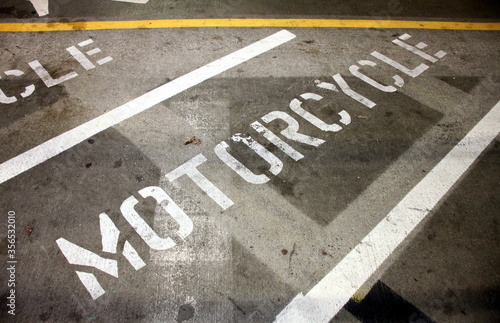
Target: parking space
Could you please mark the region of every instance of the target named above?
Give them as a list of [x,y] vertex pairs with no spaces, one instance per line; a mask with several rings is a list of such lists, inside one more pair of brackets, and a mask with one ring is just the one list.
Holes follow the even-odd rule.
[[[0,201],[4,230],[0,232],[3,269],[1,284],[1,317],[7,321],[200,322],[378,322],[494,322],[498,320],[498,204],[499,40],[494,6],[447,10],[436,0],[434,15],[424,15],[424,9],[402,3],[372,4],[359,12],[347,4],[306,6],[276,3],[214,2],[207,7],[198,2],[183,4],[156,1],[140,4],[105,1],[84,3],[50,0],[48,17],[37,19],[28,3],[2,5],[2,23],[24,22],[31,32],[0,32],[0,145]],[[257,18],[320,18],[348,18],[352,27],[371,16],[372,28],[303,27],[309,23],[325,24],[327,20],[302,22],[304,26],[271,27],[263,19],[261,27],[134,28],[126,22],[123,29],[92,28],[94,21],[143,19],[248,17]],[[403,21],[395,28],[376,28],[376,17],[436,18],[451,29],[450,18],[483,25],[459,25],[467,30],[418,29]],[[42,26],[29,23],[50,21],[55,31],[35,31]],[[61,31],[82,18],[82,30]]]

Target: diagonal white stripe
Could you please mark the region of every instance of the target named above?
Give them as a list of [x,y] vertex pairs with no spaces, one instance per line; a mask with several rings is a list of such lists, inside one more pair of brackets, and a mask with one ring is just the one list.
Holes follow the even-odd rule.
[[483,119],[427,174],[368,235],[335,267],[315,286],[306,295],[298,294],[292,301],[276,318],[275,322],[297,323],[308,322],[329,322],[349,300],[352,296],[375,272],[395,249],[430,212],[442,198],[461,177],[500,132],[500,100]]
[[119,107],[47,141],[5,162],[0,165],[0,184],[61,153],[94,135],[160,103],[165,100],[223,72],[293,39],[295,35],[285,30],[283,30],[195,70],[157,88]]

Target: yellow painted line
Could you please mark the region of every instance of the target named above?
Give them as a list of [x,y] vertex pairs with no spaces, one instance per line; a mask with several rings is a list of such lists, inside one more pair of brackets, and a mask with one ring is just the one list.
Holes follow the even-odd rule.
[[25,32],[48,31],[86,30],[137,29],[172,28],[201,27],[286,27],[361,28],[382,28],[405,29],[424,29],[447,30],[477,30],[500,31],[500,23],[494,22],[488,23],[466,22],[417,21],[387,20],[360,20],[326,19],[172,19],[170,20],[150,20],[128,21],[102,21],[80,22],[36,23],[0,23],[0,32]]
[[357,303],[361,303],[371,290],[371,287],[369,288],[365,286],[362,286],[352,297],[351,299],[355,301]]

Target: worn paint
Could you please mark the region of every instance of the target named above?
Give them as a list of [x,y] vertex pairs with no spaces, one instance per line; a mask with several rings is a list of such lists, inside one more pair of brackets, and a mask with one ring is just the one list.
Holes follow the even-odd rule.
[[499,133],[500,115],[500,100],[483,119],[431,170],[399,203],[354,249],[315,286],[306,295],[300,294],[276,317],[275,322],[329,322],[342,308],[356,292],[375,272],[398,246],[431,211],[443,197],[469,168]]
[[[37,146],[5,162],[0,165],[0,183],[20,174],[45,161],[55,156],[98,133],[150,108],[155,105],[204,81],[265,52],[293,39],[296,36],[285,29],[270,36],[182,76],[155,89],[125,104]],[[50,86],[77,75],[71,73],[54,80],[37,60],[30,63],[37,74]]]
[[392,20],[360,20],[338,19],[171,19],[169,20],[147,20],[125,21],[101,21],[79,22],[49,23],[4,23],[0,24],[0,32],[21,32],[54,31],[91,30],[116,29],[136,29],[173,28],[210,27],[280,27],[284,28],[303,27],[330,28],[382,28],[405,29],[425,29],[448,30],[483,30],[496,31],[500,30],[500,23],[493,22],[489,23],[440,21],[414,21]]

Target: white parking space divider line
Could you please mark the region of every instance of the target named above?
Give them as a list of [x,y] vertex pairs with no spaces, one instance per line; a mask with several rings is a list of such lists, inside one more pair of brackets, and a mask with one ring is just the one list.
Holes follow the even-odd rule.
[[39,16],[41,17],[49,14],[49,7],[48,0],[30,0],[30,1],[34,7]]
[[157,88],[123,105],[45,142],[5,162],[0,165],[0,184],[65,151],[94,135],[156,105],[161,102],[225,71],[272,49],[293,39],[295,35],[285,30],[283,30],[195,70]]
[[301,292],[292,301],[276,318],[275,322],[297,323],[308,322],[329,322],[344,306],[354,294],[375,272],[398,246],[431,211],[443,197],[462,176],[500,132],[500,100],[483,119],[419,182],[373,230],[335,267],[316,285],[304,296]]

